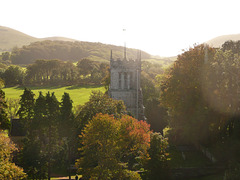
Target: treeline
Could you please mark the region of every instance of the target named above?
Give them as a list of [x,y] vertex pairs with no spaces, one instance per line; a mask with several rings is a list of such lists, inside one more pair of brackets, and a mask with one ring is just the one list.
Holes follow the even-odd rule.
[[2,65],[0,73],[0,78],[4,80],[7,87],[12,86],[20,85],[21,86],[38,86],[51,85],[49,86],[60,85],[64,86],[67,85],[81,85],[86,84],[97,85],[101,85],[108,72],[108,63],[100,62],[95,62],[87,59],[83,59],[78,61],[76,65],[71,62],[66,62],[59,60],[36,60],[35,63],[29,65],[25,68],[15,65],[8,66]]
[[[47,41],[42,41],[31,43],[30,45],[19,48],[15,48],[13,49],[9,58],[13,64],[30,64],[34,63],[38,59],[57,59],[65,61],[70,61],[75,62],[81,60],[79,59],[87,58],[91,60],[105,61],[109,61],[110,57],[110,50],[113,50],[113,58],[123,58],[123,47],[119,46],[110,45],[106,45],[101,43],[95,43],[75,41],[76,42],[62,41],[55,41],[45,40]],[[134,49],[129,49],[128,47],[127,52],[128,58],[132,58],[135,59],[137,55],[138,50]],[[150,58],[150,55],[142,51],[142,58]]]

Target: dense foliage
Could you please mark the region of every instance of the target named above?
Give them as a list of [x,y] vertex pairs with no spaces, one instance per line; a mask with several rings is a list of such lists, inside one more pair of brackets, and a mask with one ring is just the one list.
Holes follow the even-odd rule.
[[105,94],[99,91],[93,91],[91,95],[90,96],[89,101],[82,106],[79,106],[79,112],[76,118],[76,119],[78,122],[78,127],[79,133],[80,135],[82,131],[86,124],[98,113],[114,115],[116,117],[121,117],[122,114],[126,113],[126,108],[123,102],[124,101],[113,100],[115,99],[110,98]]
[[5,94],[3,90],[1,88],[0,90],[0,131],[3,130],[9,130],[11,125],[10,122],[9,118],[8,117],[7,110],[7,106],[5,98]]
[[166,180],[170,178],[170,174],[168,165],[167,161],[168,159],[168,155],[169,155],[167,151],[168,146],[168,142],[167,138],[163,137],[160,133],[152,133],[151,136],[150,144],[150,148],[148,149],[149,157],[145,165],[146,173],[146,179],[153,180],[163,179]]
[[68,94],[64,93],[60,104],[53,93],[51,94],[48,92],[45,97],[40,91],[38,98],[35,101],[33,93],[29,89],[25,89],[20,101],[20,108],[18,112],[20,119],[24,126],[27,134],[23,142],[23,148],[20,157],[21,163],[28,174],[30,178],[42,178],[51,177],[52,167],[57,167],[55,168],[61,167],[61,163],[65,164],[64,168],[68,168],[71,160],[70,153],[70,146],[72,142],[71,137],[74,136],[75,131],[74,128],[74,118],[72,110],[72,102]]
[[0,131],[0,179],[4,180],[15,179],[25,179],[26,177],[26,173],[23,172],[23,169],[15,165],[15,163],[12,163],[12,153],[17,150],[16,146],[12,143],[10,139],[4,132]]
[[[168,110],[170,121],[170,125],[169,137],[171,143],[182,144],[200,144],[211,149],[217,159],[221,161],[230,162],[238,162],[240,158],[238,150],[240,146],[240,138],[239,134],[240,130],[240,110],[239,112],[240,102],[239,95],[240,91],[239,76],[240,58],[239,54],[240,50],[239,42],[228,41],[219,49],[215,49],[205,45],[198,45],[179,55],[177,60],[171,69],[165,75],[161,83],[161,102]],[[231,173],[239,173],[229,169],[227,176],[231,178]]]
[[13,65],[6,67],[4,66],[0,72],[0,76],[4,81],[6,86],[8,87],[20,85],[23,86],[41,86],[45,85],[55,86],[59,85],[63,86],[70,85],[80,85],[84,84],[91,85],[98,85],[102,84],[104,79],[107,74],[108,64],[103,62],[98,62],[92,61],[88,59],[83,59],[78,61],[77,66],[71,62],[65,62],[60,60],[54,59],[56,60],[36,60],[35,63],[29,65],[25,68],[18,66],[13,66]]
[[[84,177],[103,179],[140,179],[140,176],[136,173],[130,171],[137,168],[136,163],[141,163],[141,159],[146,159],[147,153],[147,149],[149,148],[150,136],[150,132],[149,125],[145,122],[137,120],[129,116],[125,115],[118,119],[114,118],[114,116],[108,115],[98,114],[87,124],[82,134],[81,141],[83,145],[81,149],[83,157],[78,160],[77,164],[81,173],[82,173]],[[137,157],[140,160],[136,161]]]

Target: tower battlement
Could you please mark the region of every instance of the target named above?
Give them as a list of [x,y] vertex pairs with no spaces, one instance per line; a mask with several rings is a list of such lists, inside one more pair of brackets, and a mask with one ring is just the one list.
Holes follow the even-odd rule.
[[113,68],[122,68],[126,69],[135,68],[133,69],[139,68],[137,69],[141,68],[141,60],[139,59],[134,60],[132,59],[126,60],[128,59],[122,59],[118,58],[117,60],[111,59],[110,62],[110,66]]

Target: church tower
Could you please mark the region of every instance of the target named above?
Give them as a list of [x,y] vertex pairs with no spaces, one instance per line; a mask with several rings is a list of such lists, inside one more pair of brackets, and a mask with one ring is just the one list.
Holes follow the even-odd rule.
[[110,65],[110,83],[109,94],[111,98],[119,100],[123,100],[125,105],[126,105],[127,111],[131,112],[131,113],[136,119],[141,120],[145,120],[144,111],[142,92],[140,84],[141,70],[141,53],[139,52],[136,60],[129,59],[129,61],[126,57],[126,49],[124,53],[124,57],[121,61],[121,59],[114,60],[112,56],[112,52],[111,50]]

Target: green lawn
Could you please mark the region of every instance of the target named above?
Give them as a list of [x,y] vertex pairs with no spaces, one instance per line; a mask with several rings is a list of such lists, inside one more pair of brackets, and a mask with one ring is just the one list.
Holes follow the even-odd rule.
[[[45,95],[48,91],[53,92],[55,92],[55,94],[58,100],[61,101],[62,95],[65,93],[63,92],[69,93],[71,98],[73,101],[73,106],[75,106],[81,104],[81,105],[88,101],[89,100],[89,96],[92,91],[96,91],[100,90],[100,91],[104,92],[105,90],[103,86],[97,86],[99,87],[93,86],[80,86],[82,87],[76,86],[66,86],[64,87],[27,87],[30,88],[32,90],[35,95],[35,98],[37,98],[40,91]],[[5,93],[6,98],[19,99],[21,94],[22,96],[24,89],[23,87],[12,87],[10,88],[4,88],[3,90]]]

